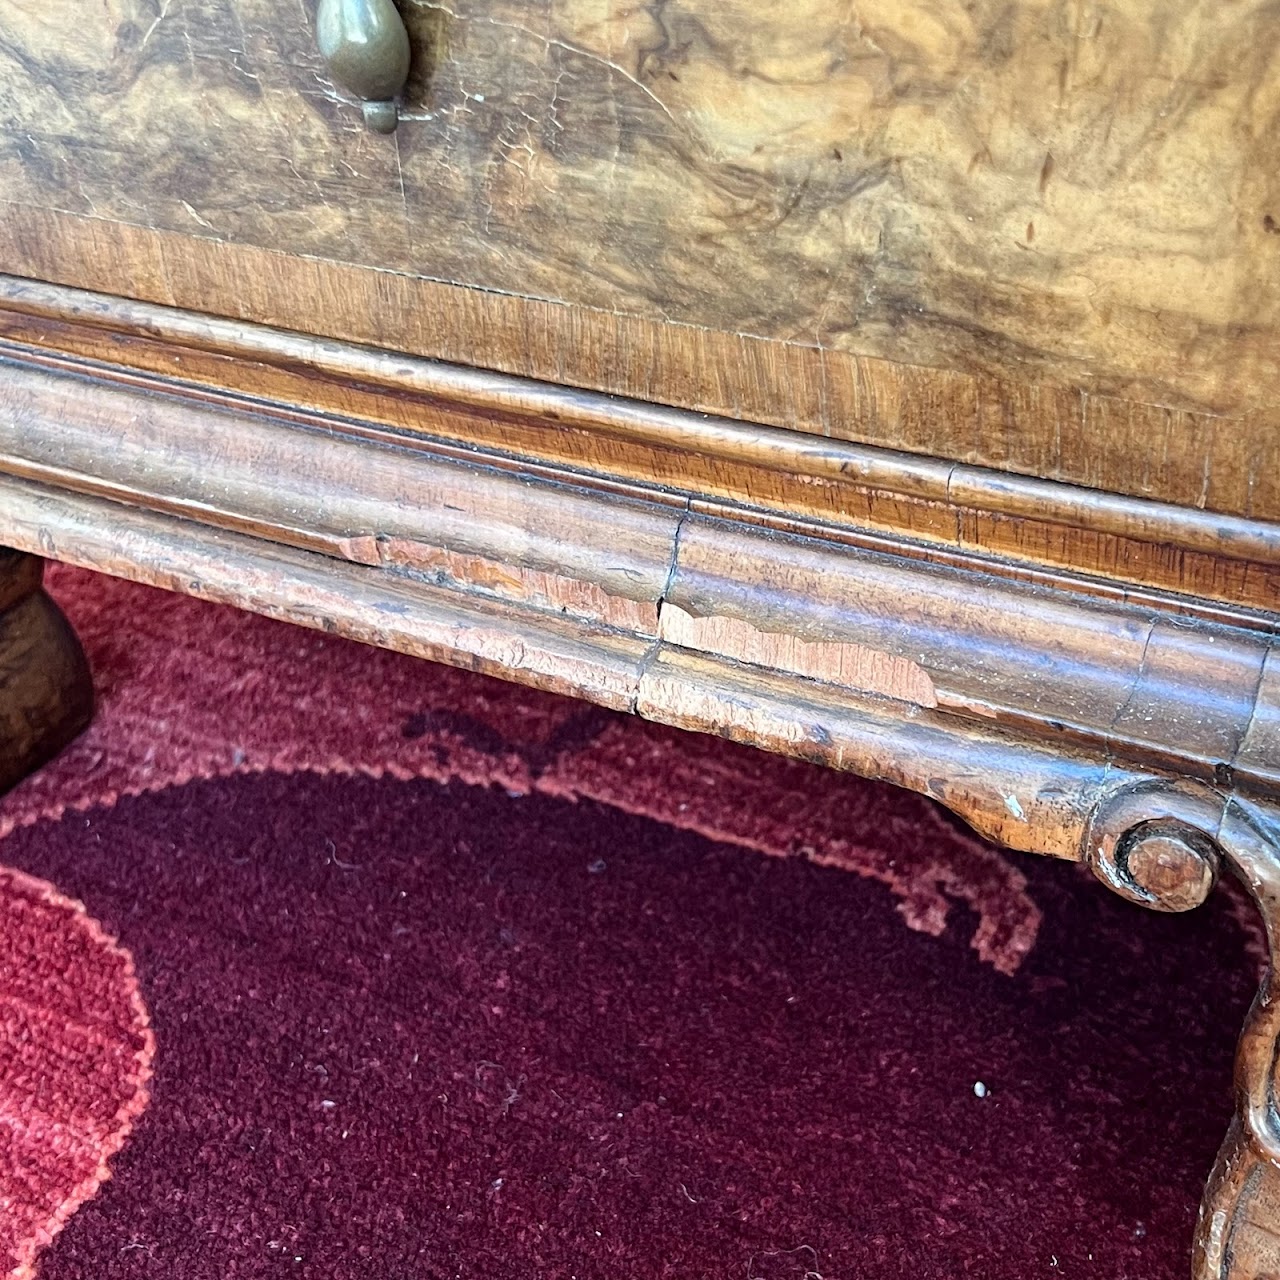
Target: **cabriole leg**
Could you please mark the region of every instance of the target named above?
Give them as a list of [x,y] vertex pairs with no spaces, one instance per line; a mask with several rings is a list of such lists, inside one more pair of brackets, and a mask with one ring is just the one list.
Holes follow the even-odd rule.
[[87,726],[92,712],[92,687],[87,663],[77,637],[57,607],[41,588],[42,562],[36,557],[0,548],[0,792],[8,789],[59,751]]
[[1235,1072],[1237,1114],[1212,1173],[1201,1208],[1193,1273],[1195,1280],[1280,1280],[1280,1111],[1276,1105],[1280,1073],[1280,989],[1277,985],[1277,944],[1280,940],[1280,823],[1277,814],[1229,800],[1217,839],[1226,859],[1244,883],[1263,916],[1272,960],[1247,1019],[1238,1049]]
[[1241,1035],[1235,1066],[1236,1113],[1209,1180],[1200,1211],[1193,1253],[1193,1280],[1280,1280],[1280,980],[1277,976],[1277,946],[1280,942],[1280,813],[1274,807],[1188,785],[1179,789],[1131,792],[1112,802],[1094,823],[1088,854],[1097,875],[1127,898],[1161,910],[1183,910],[1204,900],[1224,862],[1240,879],[1262,914],[1272,959]]

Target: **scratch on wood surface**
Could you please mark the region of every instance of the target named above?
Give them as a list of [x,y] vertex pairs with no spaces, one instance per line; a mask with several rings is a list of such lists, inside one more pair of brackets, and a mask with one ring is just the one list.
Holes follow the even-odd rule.
[[138,47],[140,52],[145,48],[155,31],[168,16],[173,0],[163,0],[156,17],[154,19],[144,34]]
[[420,7],[440,12],[458,21],[469,21],[504,29],[509,29],[544,44],[549,48],[559,48],[569,53],[605,67],[623,78],[653,102],[673,124],[678,124],[675,115],[657,94],[623,66],[579,45],[540,33],[521,23],[509,22],[487,16],[464,14],[432,0],[419,0]]
[[207,229],[214,230],[213,224],[208,221],[199,214],[185,199],[180,202],[189,215],[199,224]]
[[408,203],[403,167],[399,135],[393,137],[393,153],[395,158],[401,206],[403,213],[405,231],[408,244],[413,245],[413,222]]

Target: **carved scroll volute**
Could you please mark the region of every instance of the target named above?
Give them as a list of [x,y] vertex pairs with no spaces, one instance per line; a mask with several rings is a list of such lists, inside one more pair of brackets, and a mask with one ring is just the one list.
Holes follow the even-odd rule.
[[317,39],[331,78],[361,100],[363,113],[368,128],[381,133],[393,133],[398,123],[397,100],[405,88],[410,68],[411,51],[407,29],[392,0],[320,0],[317,12]]
[[1225,801],[1210,789],[1186,782],[1175,785],[1146,785],[1125,791],[1106,801],[1092,817],[1083,858],[1100,880],[1129,901],[1160,911],[1181,913],[1202,904],[1217,883],[1222,855],[1215,837]]

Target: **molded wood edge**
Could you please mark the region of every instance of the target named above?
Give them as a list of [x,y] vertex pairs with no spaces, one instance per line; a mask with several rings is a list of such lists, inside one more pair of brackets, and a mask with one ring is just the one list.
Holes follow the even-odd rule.
[[1018,732],[905,703],[632,636],[571,617],[431,585],[382,568],[345,562],[165,514],[141,511],[108,500],[52,491],[23,481],[0,477],[0,541],[80,565],[561,693],[567,693],[673,725],[708,732],[885,780],[931,795],[990,837],[1016,849],[1078,860],[1092,814],[1107,798],[1125,789],[1168,781],[1160,772],[1118,766],[1103,748],[1041,742]]
[[[1087,375],[1083,385],[1019,363],[1001,375],[901,362],[917,348],[898,334],[890,358],[553,302],[315,257],[213,239],[185,223],[179,232],[0,200],[0,265],[16,276],[44,280],[425,357],[646,400],[661,398],[696,413],[719,414],[916,455],[954,457],[983,467],[1243,515],[1277,518],[1275,433],[1268,402],[1249,412],[1243,404],[1209,406],[1168,396],[1169,388],[1101,385]],[[1130,441],[1148,439],[1154,445],[1135,468]]]
[[1182,592],[1184,608],[1207,616],[1215,603],[1268,610],[1280,596],[1280,524],[1220,514],[614,397],[148,304],[0,276],[0,334],[17,358],[79,368],[120,384],[166,386],[178,394],[230,398],[247,395],[277,412],[389,433],[411,443],[505,453],[522,465],[570,468],[585,484],[682,487],[706,502],[720,498],[781,526],[827,525],[836,537],[910,537],[954,554],[986,557],[995,571],[1041,572],[1068,569],[1114,583],[1110,588]]
[[1195,622],[1148,606],[994,574],[981,565],[938,563],[907,543],[860,549],[830,539],[789,534],[747,518],[711,517],[673,495],[606,491],[562,473],[552,478],[437,454],[423,444],[355,435],[340,424],[303,424],[261,406],[232,405],[0,360],[0,473],[85,499],[99,498],[249,537],[271,549],[291,548],[378,571],[405,590],[418,583],[486,603],[500,632],[503,608],[516,607],[592,627],[643,649],[657,643],[831,686],[948,713],[964,724],[985,722],[1046,743],[1076,744],[1143,767],[1172,768],[1212,781],[1270,783],[1277,765],[1265,742],[1278,689],[1270,656],[1274,615],[1259,618],[1260,631]]

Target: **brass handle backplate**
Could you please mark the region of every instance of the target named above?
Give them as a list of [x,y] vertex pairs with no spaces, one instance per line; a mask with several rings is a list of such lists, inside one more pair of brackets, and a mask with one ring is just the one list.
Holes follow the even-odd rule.
[[320,0],[317,13],[317,34],[319,47],[332,79],[360,99],[366,124],[378,133],[394,132],[398,119],[397,101],[407,81],[410,64],[410,45],[406,27],[392,0]]

